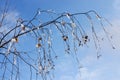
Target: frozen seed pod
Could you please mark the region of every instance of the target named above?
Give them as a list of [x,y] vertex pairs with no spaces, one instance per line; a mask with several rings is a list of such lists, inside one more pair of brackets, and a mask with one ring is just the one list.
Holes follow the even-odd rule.
[[18,42],[18,38],[14,38],[13,37],[12,42]]
[[40,48],[42,46],[39,42],[37,45],[36,43],[36,48]]
[[21,25],[21,30],[24,31],[25,31],[25,27],[22,23]]
[[62,36],[63,40],[66,41],[68,40],[68,36]]

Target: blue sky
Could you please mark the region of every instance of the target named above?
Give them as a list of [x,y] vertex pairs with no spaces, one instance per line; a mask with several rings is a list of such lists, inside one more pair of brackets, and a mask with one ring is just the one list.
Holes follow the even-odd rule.
[[25,0],[17,1],[15,0],[12,2],[11,3],[21,14],[23,16],[22,14],[24,14],[24,16],[32,16],[35,11],[37,8],[45,9],[49,10],[47,9],[52,9],[56,11],[57,12],[63,12],[67,11],[74,12],[78,12],[90,10],[93,9],[91,10],[96,10],[98,12],[102,14],[104,11],[104,14],[110,14],[108,13],[112,14],[114,12],[110,10],[114,9],[113,8],[113,6],[114,0],[105,1],[103,0],[95,1],[97,0],[78,0],[72,1],[68,0],[60,1],[54,0],[50,1],[46,0],[34,0],[28,1],[30,0]]
[[[98,12],[101,15],[107,18],[114,26],[115,27],[110,28],[107,26],[106,26],[112,35],[114,36],[113,41],[116,46],[116,50],[112,50],[108,42],[106,41],[102,42],[103,49],[101,51],[102,56],[98,61],[96,58],[96,52],[94,47],[90,45],[90,47],[89,48],[83,47],[80,48],[78,52],[81,63],[81,65],[84,67],[80,69],[81,75],[80,75],[77,64],[75,66],[76,63],[72,57],[68,55],[65,54],[63,57],[63,53],[56,62],[56,65],[55,76],[54,80],[81,80],[79,79],[86,80],[120,80],[120,62],[119,64],[120,58],[120,49],[119,43],[120,43],[119,39],[120,35],[119,37],[120,31],[119,33],[120,21],[120,15],[119,17],[120,9],[120,1],[118,0],[62,0],[64,1],[60,0],[12,0],[11,2],[11,6],[12,4],[14,10],[9,12],[12,14],[17,14],[13,16],[8,18],[8,20],[14,20],[19,16],[26,19],[30,19],[38,8],[43,9],[50,9],[54,10],[59,13],[67,11],[68,12],[74,13],[77,12],[84,12],[90,10],[94,10]],[[57,53],[59,53],[61,52],[62,48],[60,47],[56,49]],[[97,33],[101,34],[103,33],[99,32]],[[59,55],[61,54],[57,54]]]

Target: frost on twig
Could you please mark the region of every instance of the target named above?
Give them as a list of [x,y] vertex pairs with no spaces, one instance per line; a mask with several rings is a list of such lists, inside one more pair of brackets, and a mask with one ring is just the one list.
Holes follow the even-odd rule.
[[[107,20],[106,20],[102,17],[98,15],[98,13],[92,10],[82,13],[73,13],[75,14],[69,13],[60,13],[58,14],[52,10],[40,10],[39,8],[37,12],[32,19],[28,20],[20,19],[20,17],[17,21],[15,26],[7,32],[6,33],[2,32],[0,32],[0,57],[1,55],[5,58],[2,60],[0,60],[0,66],[3,68],[0,68],[1,69],[0,76],[2,73],[2,76],[3,80],[8,78],[5,77],[9,76],[12,80],[13,78],[17,80],[20,76],[20,74],[22,74],[21,68],[21,64],[24,63],[24,66],[29,66],[30,70],[30,80],[32,80],[32,76],[36,73],[36,76],[42,76],[41,77],[43,80],[50,79],[55,69],[55,60],[59,57],[55,50],[61,47],[59,45],[62,45],[62,41],[64,44],[64,51],[69,54],[74,55],[78,63],[79,63],[79,58],[78,60],[77,52],[80,46],[81,47],[88,46],[88,43],[93,40],[94,42],[95,47],[97,51],[97,58],[98,58],[102,57],[100,53],[98,53],[101,48],[99,35],[97,29],[99,27],[102,29],[106,36],[106,37],[113,48],[115,48],[112,42],[108,32],[104,25],[105,20],[109,26],[109,24]],[[96,27],[94,20],[98,21],[100,24],[99,26],[99,23]],[[85,18],[83,22],[81,16]],[[2,27],[1,24],[2,24],[0,21],[0,28]],[[55,18],[51,18],[51,16],[55,16]],[[24,50],[27,46],[28,50]],[[87,22],[88,26],[86,28],[86,24]],[[97,18],[93,18],[94,15]],[[54,47],[53,45],[58,45],[56,46]],[[86,22],[85,23],[85,24],[82,23]],[[57,44],[54,43],[57,42]]]

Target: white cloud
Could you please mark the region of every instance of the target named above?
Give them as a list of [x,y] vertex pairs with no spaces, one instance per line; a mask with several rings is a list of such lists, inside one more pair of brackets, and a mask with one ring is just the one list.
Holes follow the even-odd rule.
[[[9,11],[6,15],[5,19],[4,20],[3,25],[0,29],[0,32],[4,32],[2,31],[7,32],[7,30],[8,30],[12,27],[14,27],[19,16],[19,13],[16,11]],[[1,14],[0,16],[1,18]]]
[[[90,71],[86,68],[82,68],[81,71],[81,77],[79,76],[76,80],[82,79],[83,80],[97,80],[95,79],[99,80],[96,78],[99,74],[100,76],[100,74],[99,70]],[[78,75],[79,75],[79,74],[78,73]],[[77,77],[77,76],[76,75],[76,77]]]
[[[84,54],[88,54],[86,56],[82,57],[82,58],[81,62],[83,66],[84,67],[80,69],[80,72],[82,73],[77,72],[75,75],[71,75],[69,74],[69,75],[64,73],[59,77],[61,77],[60,80],[68,80],[66,79],[73,80],[107,80],[105,79],[112,80],[119,80],[120,78],[120,68],[119,70],[120,64],[119,65],[120,58],[119,60],[120,52],[120,22],[119,24],[120,20],[118,19],[112,21],[113,27],[106,27],[110,34],[110,35],[114,36],[112,38],[113,45],[114,43],[116,48],[115,50],[112,50],[111,46],[110,48],[110,44],[107,40],[103,41],[102,45],[104,49],[103,49],[102,53],[103,55],[98,61],[96,58],[96,53],[92,53],[94,52],[92,51],[96,49],[89,50],[87,53]],[[75,70],[74,69],[74,68],[71,67],[71,68],[68,66],[75,66],[71,64],[73,63],[68,64],[63,62],[62,63],[63,67],[69,70],[66,71],[72,70],[71,71]],[[101,34],[103,35],[103,32],[101,33],[101,32],[97,34]],[[68,73],[70,72],[66,72]]]
[[9,13],[8,11],[6,18],[6,22],[7,22],[12,25],[16,23],[16,21],[19,17],[19,13],[16,11],[10,11]]
[[83,66],[90,66],[96,62],[97,60],[96,54],[87,53],[89,54],[83,58],[82,57],[81,64],[83,64]]
[[[107,80],[105,79],[114,80],[112,79],[117,80],[119,80],[120,78],[120,71],[119,67],[120,67],[119,63],[120,59],[119,60],[120,52],[120,22],[119,24],[120,20],[120,19],[116,19],[112,21],[113,27],[108,26],[107,29],[109,32],[111,36],[112,34],[112,39],[111,39],[113,44],[115,45],[116,49],[114,50],[111,48],[109,47],[112,46],[108,44],[111,44],[106,40],[107,41],[103,41],[103,45],[104,43],[103,48],[104,50],[102,51],[103,53],[102,52],[103,56],[99,59],[101,60],[95,60],[95,58],[93,54],[89,55],[91,54],[89,54],[82,60],[83,64],[87,65],[87,68],[84,69],[82,73],[83,73],[83,76],[81,77],[89,78],[84,80]],[[100,33],[98,34],[102,34],[104,33]]]

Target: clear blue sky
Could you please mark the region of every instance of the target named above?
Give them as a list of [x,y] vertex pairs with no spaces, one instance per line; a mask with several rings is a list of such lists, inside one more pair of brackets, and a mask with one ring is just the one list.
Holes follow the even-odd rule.
[[70,0],[72,1],[68,0],[61,1],[55,0],[51,0],[53,1],[47,0],[29,0],[31,1],[27,0],[25,0],[17,1],[15,0],[12,2],[11,3],[16,9],[17,10],[20,12],[22,16],[32,16],[35,11],[37,8],[46,9],[52,9],[56,11],[57,12],[63,12],[67,11],[74,12],[80,12],[90,10],[95,10],[100,13],[103,14],[101,13],[105,14],[109,14],[109,15],[113,13],[113,11],[111,11],[113,8],[113,0],[106,1],[102,0],[97,1],[95,0],[74,0],[76,1]]
[[[119,64],[120,58],[120,50],[117,50],[119,49],[113,51],[109,46],[110,46],[107,42],[103,42],[103,50],[100,52],[104,55],[98,60],[96,59],[96,55],[95,48],[91,46],[88,48],[84,47],[79,50],[80,55],[79,55],[81,63],[83,66],[83,68],[81,70],[81,76],[80,78],[79,73],[77,68],[78,67],[74,65],[76,64],[74,61],[71,56],[65,55],[60,57],[58,61],[57,59],[56,65],[55,76],[54,80],[80,80],[81,77],[82,79],[83,80],[120,80],[120,62]],[[111,23],[115,25],[115,28],[111,28],[113,29],[109,31],[111,31],[113,35],[116,35],[115,40],[114,40],[117,47],[118,48],[120,48],[118,44],[116,44],[120,42],[118,36],[119,36],[118,34],[120,33],[118,29],[120,29],[120,23],[119,25],[120,17],[119,15],[120,11],[120,1],[118,0],[12,0],[11,3],[15,10],[13,11],[16,13],[18,13],[18,15],[26,19],[32,18],[33,15],[38,8],[46,10],[50,9],[54,10],[59,13],[60,12],[65,12],[65,11],[73,13],[78,12],[84,12],[90,10],[94,10],[98,12],[101,15],[105,17],[109,20],[111,21]],[[61,52],[62,48],[58,48],[55,50],[59,53]],[[83,57],[80,57],[81,56]]]

